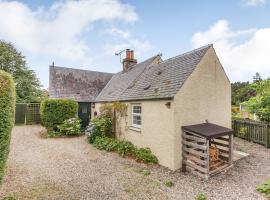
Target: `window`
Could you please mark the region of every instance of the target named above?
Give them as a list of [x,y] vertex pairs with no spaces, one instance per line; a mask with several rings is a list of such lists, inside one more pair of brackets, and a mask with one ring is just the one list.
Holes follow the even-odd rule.
[[82,108],[82,114],[87,114],[88,113],[88,109],[87,105],[83,105]]
[[141,105],[135,104],[133,105],[132,106],[132,126],[137,128],[141,128]]

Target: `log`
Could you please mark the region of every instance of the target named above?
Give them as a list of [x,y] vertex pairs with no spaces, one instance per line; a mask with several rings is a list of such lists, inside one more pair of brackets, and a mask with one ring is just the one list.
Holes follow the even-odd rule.
[[183,147],[183,149],[184,151],[194,155],[199,156],[205,158],[209,157],[208,156],[206,152],[205,153],[197,150],[191,149],[193,148]]

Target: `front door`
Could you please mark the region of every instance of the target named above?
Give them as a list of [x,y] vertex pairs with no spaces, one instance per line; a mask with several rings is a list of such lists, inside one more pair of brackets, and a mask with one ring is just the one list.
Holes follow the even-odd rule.
[[81,127],[84,128],[89,125],[90,119],[91,115],[90,117],[91,109],[91,103],[87,102],[79,102],[78,115],[81,121]]

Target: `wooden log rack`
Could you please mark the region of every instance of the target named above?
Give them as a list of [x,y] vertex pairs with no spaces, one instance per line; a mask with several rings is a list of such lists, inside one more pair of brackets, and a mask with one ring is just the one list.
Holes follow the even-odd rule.
[[202,123],[204,124],[199,124],[181,127],[183,131],[182,136],[182,171],[188,171],[199,176],[200,177],[206,179],[216,174],[233,166],[232,160],[233,156],[233,130],[228,128],[223,127],[215,124],[209,123]]

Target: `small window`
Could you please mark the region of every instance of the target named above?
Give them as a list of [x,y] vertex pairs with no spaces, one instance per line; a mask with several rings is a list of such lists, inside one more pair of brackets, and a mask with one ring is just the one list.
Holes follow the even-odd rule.
[[85,105],[83,105],[82,108],[82,114],[87,114],[88,112],[88,107]]
[[132,105],[132,126],[137,128],[141,128],[141,105],[137,104],[133,104],[135,105]]

